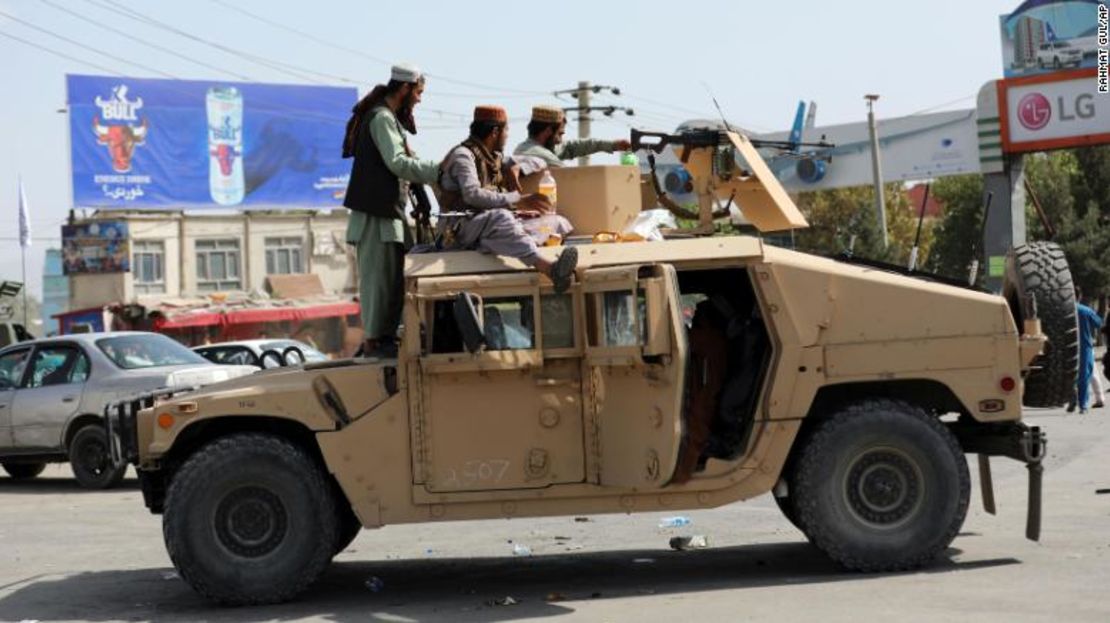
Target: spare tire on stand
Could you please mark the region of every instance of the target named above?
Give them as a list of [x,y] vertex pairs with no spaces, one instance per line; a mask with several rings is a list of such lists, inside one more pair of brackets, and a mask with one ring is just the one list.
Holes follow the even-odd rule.
[[1044,333],[1048,339],[1043,353],[1032,362],[1033,369],[1026,375],[1023,405],[1031,407],[1058,407],[1071,401],[1074,395],[1079,364],[1077,315],[1074,284],[1064,253],[1060,246],[1051,242],[1034,242],[1014,247],[1007,256],[1003,294],[1008,301],[1019,331],[1022,331],[1027,311],[1027,300],[1031,295]]

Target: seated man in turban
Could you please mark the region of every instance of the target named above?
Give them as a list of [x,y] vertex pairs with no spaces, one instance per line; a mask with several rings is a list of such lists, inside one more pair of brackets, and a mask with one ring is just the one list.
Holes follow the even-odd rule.
[[566,125],[566,118],[563,110],[555,106],[533,106],[531,120],[527,127],[528,139],[519,144],[514,151],[514,155],[533,156],[541,158],[552,168],[564,166],[562,161],[601,152],[609,152],[627,150],[632,146],[628,140],[609,141],[586,139],[563,142]]
[[469,137],[449,152],[442,165],[439,187],[441,212],[438,227],[444,247],[448,249],[476,249],[484,252],[515,257],[549,277],[559,294],[570,286],[577,262],[577,248],[566,248],[555,262],[549,261],[538,254],[536,243],[522,225],[520,217],[530,218],[549,213],[553,208],[546,198],[538,193],[522,196],[517,178],[518,170],[513,166],[506,167],[501,156],[508,136],[507,114],[503,108],[492,106],[479,106],[475,109]]

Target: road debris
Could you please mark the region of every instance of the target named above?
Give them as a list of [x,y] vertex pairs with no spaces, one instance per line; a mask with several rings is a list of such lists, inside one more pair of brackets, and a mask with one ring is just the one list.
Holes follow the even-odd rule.
[[690,536],[679,536],[671,538],[669,542],[670,547],[677,551],[682,551],[692,549],[699,549],[709,547],[708,538],[704,535],[694,535]]
[[672,517],[666,517],[660,520],[659,527],[662,528],[671,528],[688,526],[692,523],[689,517],[683,516],[676,516]]
[[384,587],[384,583],[378,576],[372,576],[366,580],[364,584],[371,592],[376,593],[381,592]]
[[520,602],[511,596],[507,596],[500,599],[495,599],[487,601],[486,604],[492,606],[511,606],[516,605]]

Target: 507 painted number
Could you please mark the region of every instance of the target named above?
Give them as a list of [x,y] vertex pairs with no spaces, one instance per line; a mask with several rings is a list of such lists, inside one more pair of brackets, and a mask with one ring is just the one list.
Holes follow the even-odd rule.
[[477,485],[495,484],[502,481],[510,465],[510,461],[497,459],[489,460],[475,460],[467,461],[459,468],[447,468],[447,473],[442,483],[442,487],[455,489],[471,487]]

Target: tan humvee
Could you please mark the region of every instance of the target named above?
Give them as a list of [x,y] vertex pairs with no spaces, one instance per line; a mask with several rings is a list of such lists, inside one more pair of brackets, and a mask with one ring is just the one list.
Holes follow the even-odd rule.
[[[964,452],[1015,457],[1031,466],[1030,538],[1037,538],[1043,434],[1020,423],[1025,376],[1056,373],[1048,366],[1031,366],[1046,344],[1029,300],[1057,296],[1070,279],[1064,265],[1046,279],[1017,282],[1008,299],[896,269],[814,256],[771,246],[757,236],[734,236],[580,246],[576,282],[569,292],[556,296],[547,280],[513,260],[470,252],[414,254],[407,257],[403,338],[396,360],[355,359],[272,370],[180,395],[147,396],[115,407],[109,423],[122,442],[115,450],[137,466],[147,506],[163,516],[166,545],[179,574],[199,592],[223,603],[264,603],[289,599],[310,584],[361,529],[401,523],[576,514],[662,512],[715,507],[773,492],[785,514],[813,543],[849,569],[902,570],[926,563],[947,547],[963,523],[971,491]],[[647,148],[684,145],[700,191],[711,198],[735,196],[747,219],[763,232],[807,225],[745,137],[720,131],[710,141],[677,135]],[[1021,277],[1022,258],[1040,259],[1053,249],[1034,245],[1017,253],[1014,273]],[[589,206],[619,214],[623,206]]]

